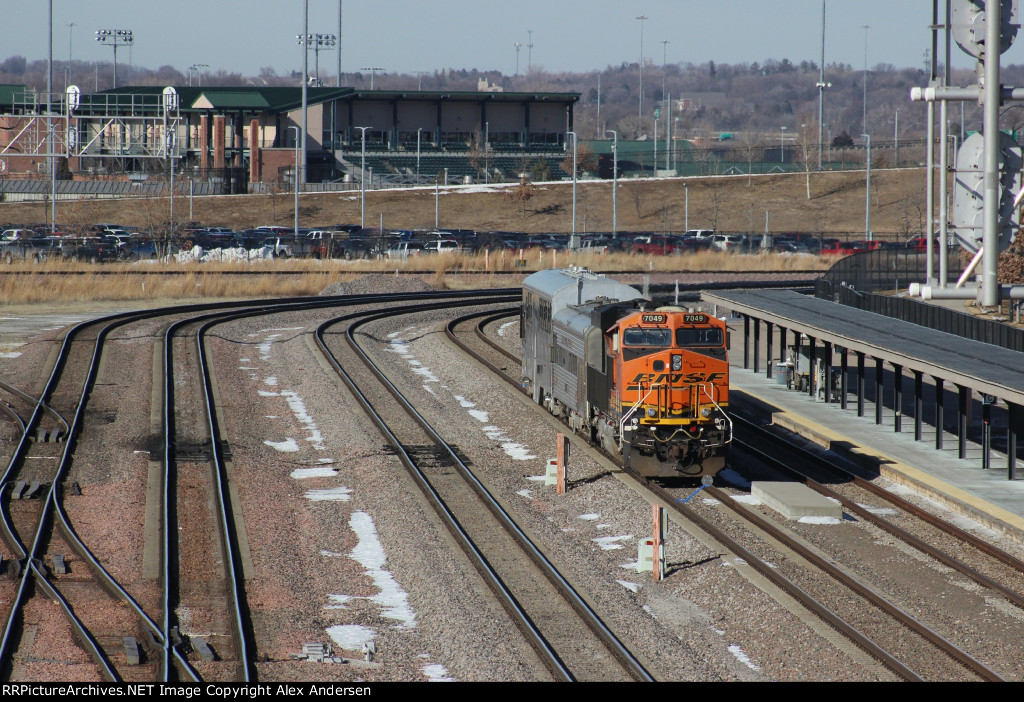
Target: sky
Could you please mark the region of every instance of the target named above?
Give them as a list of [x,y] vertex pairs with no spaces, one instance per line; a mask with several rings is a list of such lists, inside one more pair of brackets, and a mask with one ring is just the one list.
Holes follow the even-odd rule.
[[[583,72],[637,61],[642,54],[650,63],[749,63],[775,59],[820,61],[823,0],[516,0],[509,2],[478,0],[342,0],[342,71],[348,73],[371,68],[407,73],[462,69],[498,70],[506,74],[525,73],[529,65],[551,72]],[[118,64],[130,62],[152,69],[168,64],[185,73],[191,64],[206,64],[210,69],[252,75],[269,66],[282,76],[301,68],[302,53],[295,36],[303,32],[303,0],[176,0],[172,3],[139,0],[0,0],[0,59],[15,55],[39,60],[47,58],[48,6],[53,5],[53,59],[66,61],[70,50],[75,60],[112,62],[112,48],[95,41],[97,29],[132,29],[136,43],[131,50],[118,49]],[[867,66],[922,67],[930,38],[931,4],[925,0],[826,0],[825,63],[843,62],[857,69]],[[309,33],[338,34],[339,0],[309,0]],[[318,57],[322,76],[337,73],[337,52],[323,49]],[[1023,38],[1004,55],[1003,63],[1024,63]],[[969,67],[974,62],[953,44],[953,67]]]

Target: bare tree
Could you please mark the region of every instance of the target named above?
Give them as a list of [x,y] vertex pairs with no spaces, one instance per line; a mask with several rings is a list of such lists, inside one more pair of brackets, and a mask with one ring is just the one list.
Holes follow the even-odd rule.
[[536,188],[525,173],[521,173],[519,182],[516,186],[506,189],[503,194],[504,199],[514,202],[520,203],[522,216],[525,222],[526,212],[526,203],[536,194]]
[[[577,146],[576,155],[576,161],[577,177],[581,177],[587,172],[591,172],[597,169],[599,161],[598,157],[591,147],[587,143],[582,143]],[[571,151],[561,163],[560,166],[566,173],[572,174],[573,166],[573,156]]]
[[759,134],[753,131],[746,131],[738,140],[739,149],[746,159],[748,166],[748,186],[752,186],[752,178],[753,162],[763,160],[765,149]]
[[814,140],[812,135],[816,133],[816,124],[809,122],[805,122],[796,136],[797,146],[797,159],[803,169],[805,174],[806,190],[806,196],[809,201],[811,199],[810,178],[811,169],[815,167],[816,161],[817,142]]

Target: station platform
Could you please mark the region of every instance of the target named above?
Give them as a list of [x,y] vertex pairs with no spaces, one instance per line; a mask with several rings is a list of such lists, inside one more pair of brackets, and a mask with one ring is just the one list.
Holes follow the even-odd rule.
[[1004,454],[991,450],[991,468],[982,469],[982,445],[968,442],[966,457],[959,459],[956,437],[946,431],[943,450],[935,450],[935,427],[926,426],[921,441],[915,441],[912,427],[896,433],[891,408],[883,408],[883,424],[875,424],[875,405],[869,401],[863,417],[851,409],[843,410],[838,402],[824,402],[794,388],[790,389],[778,380],[742,367],[742,362],[731,353],[730,405],[753,404],[772,413],[773,423],[879,473],[883,477],[920,493],[951,510],[974,520],[1018,543],[1024,544],[1024,480],[1007,480]]

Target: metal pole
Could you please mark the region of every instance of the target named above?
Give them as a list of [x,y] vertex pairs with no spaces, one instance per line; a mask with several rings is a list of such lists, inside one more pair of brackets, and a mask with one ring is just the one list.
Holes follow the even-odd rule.
[[46,111],[47,119],[47,142],[48,162],[51,179],[51,233],[56,232],[56,164],[54,153],[52,110],[52,65],[53,43],[53,0],[49,0],[48,24],[49,28],[48,39],[47,86]]
[[823,97],[825,85],[824,76],[825,46],[825,34],[826,0],[822,0],[822,20],[821,43],[821,57],[819,69],[819,80],[817,86],[819,90],[818,133],[818,171],[822,170],[822,140],[823,118]]
[[73,29],[77,24],[73,22],[68,22],[67,25],[69,29],[69,52],[67,76],[65,83],[65,89],[72,83],[73,77],[72,73],[73,55],[72,49],[73,35]]
[[303,64],[301,94],[301,108],[302,112],[301,121],[302,130],[301,159],[301,183],[307,182],[307,153],[306,142],[308,111],[308,41],[309,37],[308,28],[308,0],[304,0],[303,19]]
[[365,148],[365,136],[366,130],[370,127],[355,127],[353,128],[361,130],[361,216],[361,227],[365,228]]
[[871,139],[870,134],[863,134],[862,136],[866,137],[866,193],[865,216],[865,240],[869,241],[872,240],[870,225],[870,188],[871,166]]
[[667,123],[666,130],[666,152],[665,156],[666,162],[666,171],[670,170],[671,141],[671,131],[673,124],[671,105],[671,98],[669,94],[666,100]]
[[866,94],[867,96],[867,39],[868,35],[867,31],[871,27],[864,24],[863,29],[865,30],[864,39],[864,67],[863,90],[863,132],[867,133],[866,117],[867,107]]
[[[648,19],[645,15],[640,15],[635,18],[640,21],[641,26],[640,37],[640,50],[639,73],[639,106],[638,117],[642,120],[643,108],[643,34],[644,22]],[[641,129],[642,127],[642,121],[641,122]]]
[[684,208],[684,231],[689,231],[688,218],[688,183],[685,183],[684,186],[685,197]]
[[422,128],[417,128],[417,164],[416,169],[417,179],[419,178],[420,174],[421,148],[421,136]]
[[293,235],[297,237],[299,226],[299,178],[300,174],[299,170],[300,162],[299,144],[300,138],[300,127],[292,125],[288,128],[295,131],[294,162],[296,167],[293,172],[294,174],[294,206]]
[[[946,159],[943,158],[941,171],[943,179],[940,201],[942,209],[940,220],[939,275],[939,287],[945,287],[948,278],[949,250],[946,178]],[[951,30],[951,3],[947,0],[946,4],[945,25],[947,29],[945,37],[945,62],[942,81],[943,88],[948,86],[950,76]],[[963,103],[961,103],[961,135],[963,135]],[[928,236],[929,247],[933,238],[929,229]],[[948,132],[945,115],[943,115],[944,129]],[[946,144],[944,139],[943,144],[943,157],[946,153]],[[932,256],[929,248],[928,255],[930,265]],[[942,108],[946,107],[945,100]],[[952,153],[956,153],[955,147]]]
[[[1000,96],[1000,42],[1001,25],[995,13],[986,13],[986,48],[991,46],[993,50],[986,50],[984,61],[984,115],[983,135],[984,139],[984,220],[983,240],[984,252],[982,266],[982,306],[991,308],[1000,304],[1000,289],[998,275],[999,234],[998,229],[1000,190],[1000,143],[999,118]],[[995,10],[999,9],[1002,3],[995,3]],[[927,236],[932,239],[930,231]]]
[[337,87],[341,88],[342,82],[342,18],[343,0],[339,0],[338,5],[338,49],[337,72]]
[[[926,145],[926,205],[927,217],[924,235],[926,239],[926,279],[929,284],[934,283],[933,245],[933,237],[935,216],[934,203],[935,160],[934,155],[934,126],[935,116],[934,101],[929,101],[927,105]],[[933,88],[936,84],[936,63],[938,47],[938,0],[933,0],[932,15],[932,41],[929,71],[929,86]]]
[[613,237],[617,237],[617,178],[618,174],[617,159],[617,131],[607,129],[607,133],[613,134],[613,223]]
[[578,136],[576,132],[570,131],[566,134],[571,136],[573,141],[573,174],[572,209],[572,227],[570,243],[570,249],[574,246],[579,246],[576,240],[577,226],[577,152]]

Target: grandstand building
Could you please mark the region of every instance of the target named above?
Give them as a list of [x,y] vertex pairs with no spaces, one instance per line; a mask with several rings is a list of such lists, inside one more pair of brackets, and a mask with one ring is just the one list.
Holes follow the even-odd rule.
[[[177,175],[201,183],[214,183],[224,192],[246,192],[269,184],[290,186],[297,171],[296,136],[302,123],[301,88],[219,87],[126,87],[89,94],[69,93],[53,104],[48,118],[44,99],[20,86],[0,86],[0,175],[5,180],[50,180],[48,153],[58,153],[58,177],[61,181],[120,180],[140,182],[167,179],[172,158]],[[426,183],[513,180],[542,161],[552,178],[566,177],[559,166],[565,155],[567,132],[573,130],[573,109],[580,96],[575,93],[529,93],[454,91],[369,91],[344,88],[307,88],[307,183],[356,182],[364,172],[374,178]]]

